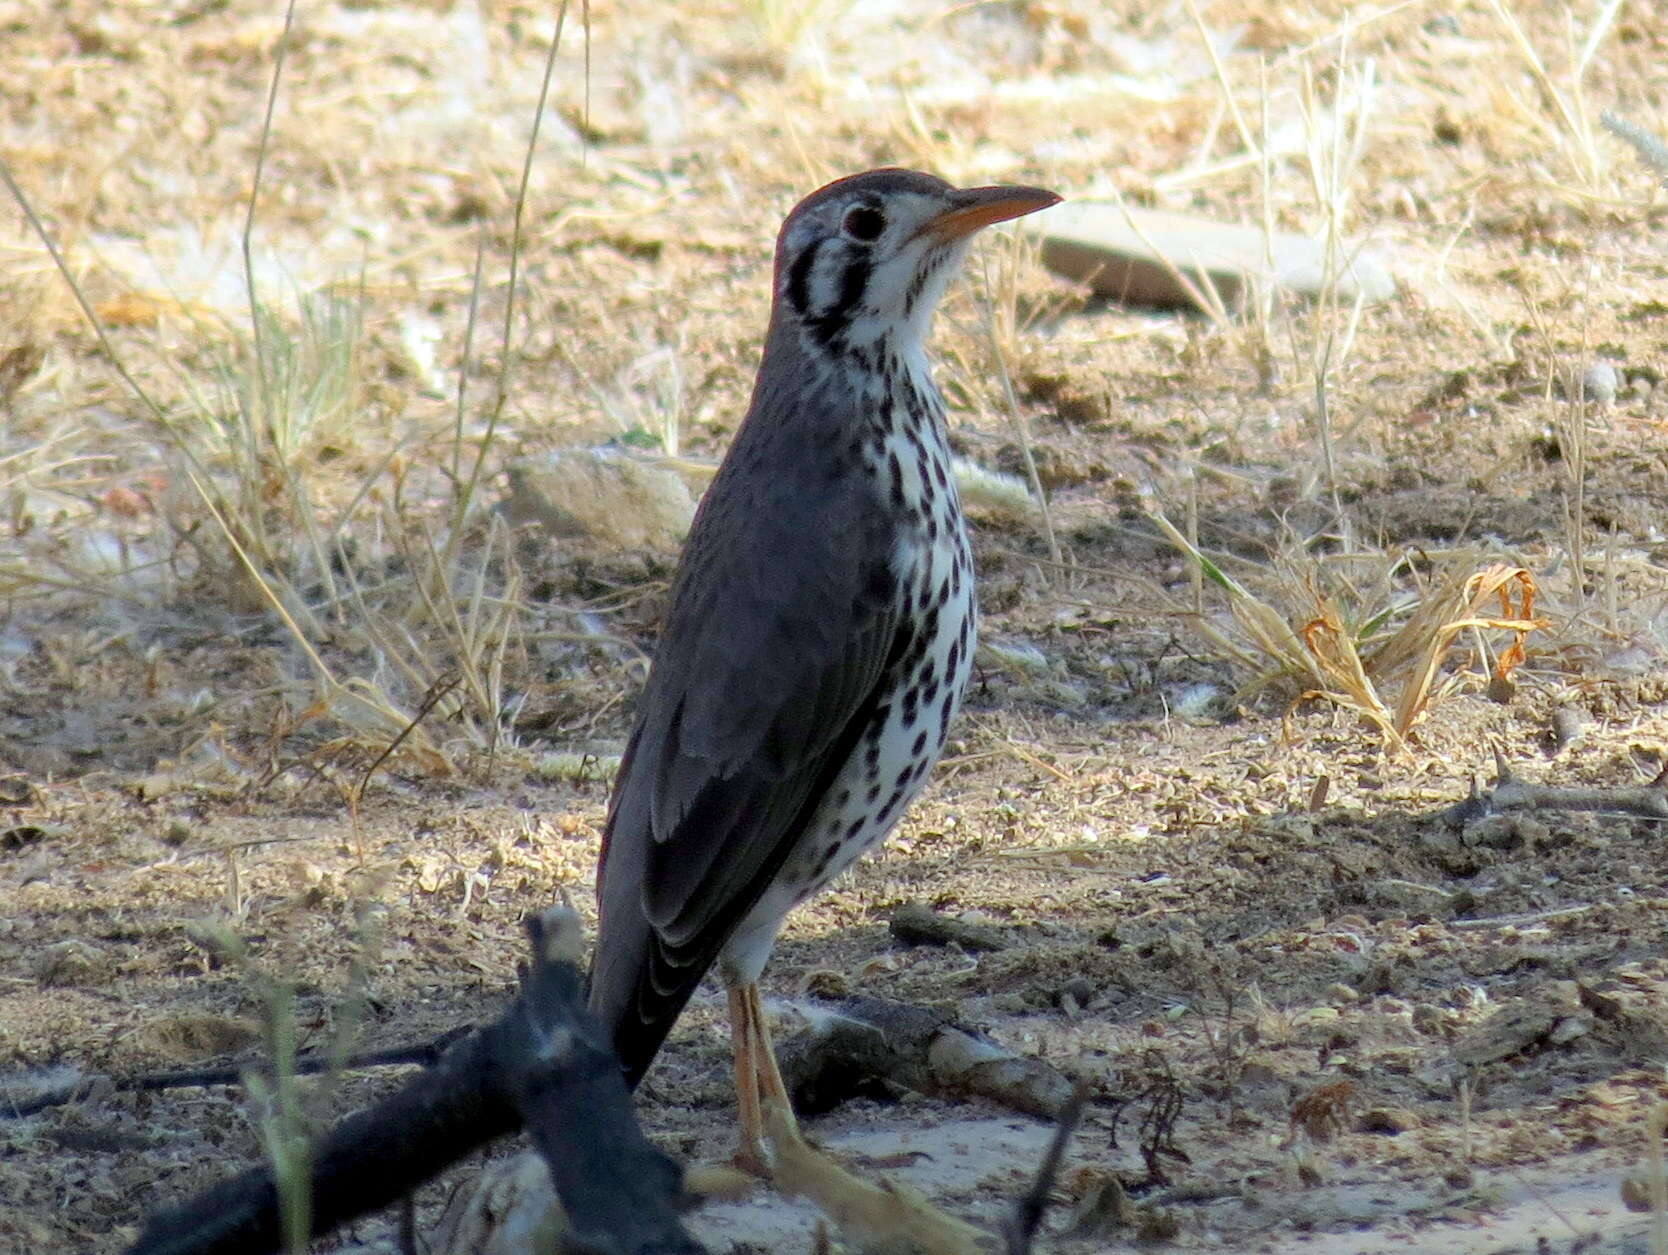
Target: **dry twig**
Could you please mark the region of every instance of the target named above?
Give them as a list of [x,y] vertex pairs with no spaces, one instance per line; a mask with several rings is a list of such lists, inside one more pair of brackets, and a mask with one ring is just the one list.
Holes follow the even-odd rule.
[[1495,750],[1496,779],[1491,789],[1481,790],[1474,779],[1469,797],[1443,811],[1442,818],[1452,828],[1466,828],[1490,817],[1512,811],[1596,812],[1668,821],[1668,766],[1647,785],[1628,787],[1554,787],[1530,783],[1513,773],[1499,749]]
[[948,1016],[924,1007],[878,998],[856,997],[841,1002],[814,1027],[782,1044],[779,1062],[798,1106],[808,1110],[825,1110],[864,1079],[877,1077],[913,1091],[982,1096],[1024,1113],[1057,1120],[1070,1104],[1073,1084],[1053,1066],[1041,1060],[1013,1055],[999,1046],[956,1025]]
[[1029,1190],[1018,1199],[1004,1226],[1008,1255],[1028,1255],[1047,1208],[1069,1141],[1081,1118],[1088,1099],[1088,1087],[1080,1082],[1074,1090],[1070,1101],[1060,1115],[1053,1138]]
[[[522,994],[499,1021],[460,1040],[431,1068],[384,1101],[343,1121],[313,1149],[311,1183],[311,1231],[315,1236],[399,1198],[481,1144],[526,1125],[547,1161],[570,1235],[587,1249],[627,1252],[700,1252],[676,1218],[683,1191],[681,1168],[644,1138],[631,1111],[630,1098],[604,1030],[585,1012],[584,979],[576,965],[583,943],[578,917],[565,907],[528,920],[534,960],[522,975]],[[280,1236],[277,1187],[271,1169],[263,1165],[223,1182],[185,1204],[151,1219],[130,1255],[203,1255],[276,1249]]]

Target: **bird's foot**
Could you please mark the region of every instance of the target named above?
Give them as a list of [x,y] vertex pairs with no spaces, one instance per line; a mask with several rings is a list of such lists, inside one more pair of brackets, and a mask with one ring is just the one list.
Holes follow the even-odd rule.
[[704,1202],[730,1202],[739,1201],[749,1196],[762,1184],[757,1174],[744,1172],[727,1161],[719,1163],[698,1163],[690,1165],[685,1174],[684,1187],[688,1194]]
[[733,1167],[742,1172],[766,1182],[772,1181],[774,1174],[772,1168],[762,1146],[755,1142],[751,1144],[744,1141],[731,1158],[730,1163]]

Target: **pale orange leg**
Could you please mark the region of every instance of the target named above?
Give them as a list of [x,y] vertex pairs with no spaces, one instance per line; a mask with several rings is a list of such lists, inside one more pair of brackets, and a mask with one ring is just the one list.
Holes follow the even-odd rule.
[[736,1165],[750,1174],[767,1178],[771,1174],[763,1155],[762,1120],[758,1073],[754,1060],[756,1037],[751,1024],[751,1011],[747,994],[754,986],[733,986],[728,989],[728,997],[735,1085],[741,1134],[741,1144],[735,1156]]
[[768,1178],[771,1173],[764,1151],[763,1100],[778,1101],[792,1118],[791,1102],[777,1064],[757,985],[750,983],[728,989],[735,1080],[741,1129],[741,1145],[735,1157],[737,1166],[752,1174]]
[[758,1074],[762,1099],[775,1099],[785,1108],[792,1122],[792,1104],[779,1068],[757,985],[748,986],[752,1007],[751,1013],[757,1034],[755,1064]]

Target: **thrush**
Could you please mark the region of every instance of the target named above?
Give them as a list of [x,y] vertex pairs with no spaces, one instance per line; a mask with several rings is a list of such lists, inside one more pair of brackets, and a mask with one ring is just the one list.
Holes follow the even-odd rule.
[[972,553],[952,473],[942,402],[924,348],[932,316],[973,235],[984,226],[1047,208],[1058,196],[1020,185],[959,189],[929,174],[884,168],[838,180],[811,194],[787,216],[777,239],[771,316],[749,410],[697,512],[673,582],[669,609],[610,802],[598,879],[600,923],[589,994],[633,1086],[641,1079],[697,986],[715,963],[728,992],[744,1161],[762,1167],[761,1098],[787,1103],[756,987],[785,916],[885,837],[919,791],[942,750],[972,667],[976,614]]

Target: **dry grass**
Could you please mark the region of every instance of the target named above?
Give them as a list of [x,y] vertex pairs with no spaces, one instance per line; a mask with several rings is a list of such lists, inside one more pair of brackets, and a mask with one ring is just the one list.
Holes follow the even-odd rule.
[[[181,27],[186,47],[241,71],[236,88],[196,100],[177,96],[146,53],[123,81],[175,124],[141,132],[115,161],[64,164],[77,145],[8,144],[22,191],[58,229],[69,275],[108,329],[107,362],[124,361],[149,402],[86,427],[50,418],[105,393],[36,242],[14,238],[5,268],[37,305],[12,325],[11,440],[0,461],[15,524],[0,569],[14,600],[89,594],[141,614],[212,588],[232,612],[276,614],[287,626],[313,686],[299,702],[387,745],[439,683],[460,680],[408,746],[439,767],[442,742],[494,743],[517,697],[529,613],[512,538],[489,512],[498,467],[519,448],[584,434],[643,433],[672,454],[716,448],[740,399],[768,230],[790,191],[823,174],[897,156],[960,177],[1024,177],[1094,192],[1110,163],[1145,197],[1204,197],[1268,223],[1318,228],[1339,267],[1356,224],[1398,217],[1410,193],[1436,218],[1469,214],[1478,183],[1413,168],[1405,101],[1475,121],[1493,147],[1477,174],[1495,180],[1516,167],[1511,153],[1552,146],[1564,164],[1541,185],[1580,211],[1619,205],[1592,123],[1621,6],[1609,3],[1583,32],[1544,24],[1540,10],[1493,1],[1473,30],[1516,59],[1528,88],[1463,80],[1473,55],[1411,6],[1362,20],[1260,28],[1250,48],[1225,40],[1235,10],[1192,6],[1172,28],[1150,22],[1127,35],[1099,11],[1028,10],[1021,22],[979,6],[926,18],[923,29],[1002,70],[993,99],[949,58],[888,47],[889,32],[924,20],[851,5],[747,6],[740,25],[692,10],[675,27],[696,56],[731,60],[753,38],[782,59],[751,69],[740,114],[698,115],[688,58],[662,42],[675,28],[598,10],[591,45],[555,53],[557,114],[593,128],[594,157],[559,133],[518,196],[511,133],[524,132],[550,30],[510,8],[497,24],[459,7],[430,32],[398,10],[303,13],[288,72],[275,58],[284,12],[251,4]],[[1346,543],[1361,543],[1339,501],[1354,449],[1336,448],[1341,433],[1373,435],[1354,394],[1386,331],[1335,298],[1283,309],[1266,295],[1243,325],[1221,308],[1206,340],[1245,342],[1264,386],[1307,402],[1324,485]],[[1031,372],[1039,297],[1026,254],[1005,248],[975,318],[951,301],[946,351],[976,424],[1008,424],[1028,459],[1032,438],[1012,380]],[[691,264],[714,254],[742,262],[754,312],[727,319]],[[378,58],[379,42],[397,38],[474,50],[425,82]],[[105,116],[107,87],[84,82],[34,119],[64,136]],[[1123,102],[1120,135],[1099,132],[1104,103],[1069,86],[1102,69],[1152,89]],[[511,221],[521,203],[538,227],[527,256],[542,280],[516,314]],[[674,185],[643,180],[658,152],[709,137],[722,142]],[[873,96],[884,102],[875,130],[843,137],[809,113]],[[143,8],[108,28],[85,56],[135,53],[156,31]],[[476,62],[520,66],[519,86],[479,116],[457,110],[490,89]],[[324,90],[315,76],[344,38],[363,37],[371,56]],[[18,56],[21,65],[86,36],[70,9]],[[1128,37],[1180,53],[1182,70],[1140,78]],[[513,357],[524,363],[501,405],[472,388]],[[184,140],[197,146],[170,192],[147,178]],[[449,165],[420,138],[467,135],[467,160]],[[1045,159],[1019,141],[1047,117],[1062,137]],[[238,204],[250,209],[239,268],[224,245]],[[471,335],[477,304],[487,325],[505,320],[502,346]],[[632,256],[657,258],[659,276],[633,291]],[[368,167],[344,178],[342,153],[369,153]],[[424,225],[417,234],[389,233],[416,209]],[[259,120],[268,90],[274,106],[268,139]],[[866,53],[864,84],[841,77]],[[663,64],[658,95],[642,66]],[[440,389],[460,402],[448,426]]]
[[[1247,672],[1246,693],[1274,686],[1295,687],[1297,701],[1316,697],[1358,715],[1379,732],[1387,748],[1400,749],[1432,701],[1447,693],[1486,686],[1509,695],[1512,673],[1525,662],[1527,636],[1548,625],[1534,614],[1536,584],[1527,568],[1462,552],[1445,554],[1436,570],[1421,574],[1409,560],[1371,551],[1319,559],[1295,543],[1273,567],[1258,572],[1260,596],[1209,558],[1160,513],[1151,520],[1225,598],[1233,632],[1202,608],[1193,616],[1196,629],[1214,649]],[[1450,649],[1463,633],[1476,639],[1471,670],[1442,675]],[[1489,634],[1503,634],[1505,641],[1490,645]]]

